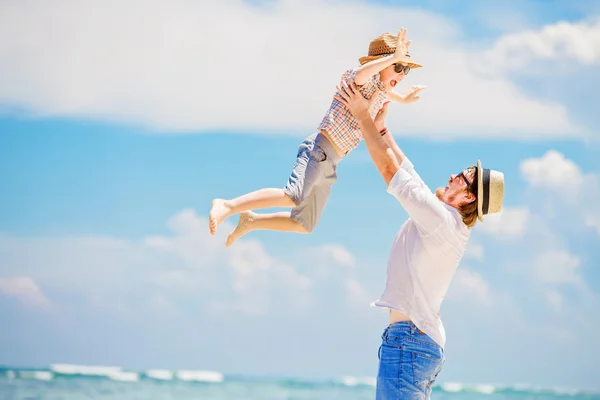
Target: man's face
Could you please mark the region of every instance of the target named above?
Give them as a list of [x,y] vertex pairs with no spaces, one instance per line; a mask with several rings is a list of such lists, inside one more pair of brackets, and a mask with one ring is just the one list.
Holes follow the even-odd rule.
[[474,180],[475,170],[474,166],[463,170],[460,174],[451,174],[447,186],[443,188],[438,188],[436,191],[436,196],[443,202],[457,208],[463,205],[471,202],[475,200],[475,196],[467,190]]

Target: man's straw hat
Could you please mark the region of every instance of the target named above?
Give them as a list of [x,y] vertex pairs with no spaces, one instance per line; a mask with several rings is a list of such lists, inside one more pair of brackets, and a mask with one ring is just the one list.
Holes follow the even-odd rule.
[[[388,33],[384,33],[371,41],[369,48],[368,56],[364,56],[358,59],[361,65],[373,60],[394,54],[396,49],[397,36]],[[405,57],[401,58],[398,62],[408,65],[411,69],[423,67],[422,65],[412,60],[408,53]]]
[[504,189],[504,174],[498,171],[481,168],[483,167],[479,159],[477,162],[477,169],[478,189],[477,198],[478,220],[483,221],[483,215],[499,212],[502,208]]

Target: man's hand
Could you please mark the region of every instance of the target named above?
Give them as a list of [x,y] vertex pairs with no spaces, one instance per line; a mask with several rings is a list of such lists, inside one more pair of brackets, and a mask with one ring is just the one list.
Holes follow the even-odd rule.
[[[398,170],[404,158],[401,152],[399,153],[400,159],[377,129],[375,124],[368,111],[371,106],[372,101],[378,97],[375,93],[371,98],[371,101],[365,99],[359,91],[354,83],[348,85],[344,82],[341,89],[338,87],[339,94],[334,97],[347,107],[351,113],[356,119],[361,130],[368,151],[377,169],[387,185]],[[378,119],[380,123],[385,116],[386,111],[384,110],[380,115]]]
[[376,115],[374,119],[374,122],[375,126],[379,132],[383,131],[386,127],[386,123],[385,121],[387,116],[388,110],[389,101],[386,101],[382,107]]
[[399,59],[405,57],[408,52],[408,49],[411,43],[411,40],[406,41],[406,35],[407,31],[405,28],[401,28],[398,33],[395,53],[393,58]]
[[341,89],[338,85],[337,90],[340,95],[335,95],[334,98],[339,101],[347,107],[356,119],[366,118],[371,119],[369,111],[377,97],[377,92],[373,94],[369,100],[365,99],[363,95],[359,91],[354,81],[350,86],[344,81]]

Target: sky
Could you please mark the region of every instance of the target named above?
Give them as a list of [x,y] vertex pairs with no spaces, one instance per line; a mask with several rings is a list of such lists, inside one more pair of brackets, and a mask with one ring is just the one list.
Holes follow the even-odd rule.
[[315,131],[345,70],[355,67],[374,36],[407,27],[412,56],[424,65],[412,71],[396,90],[403,92],[416,83],[427,86],[417,104],[391,104],[387,126],[429,187],[445,186],[448,176],[476,163],[505,173],[504,211],[477,224],[441,310],[447,334],[446,364],[437,381],[600,389],[595,366],[599,358],[600,302],[600,120],[596,112],[600,97],[600,3],[583,1],[386,1],[246,0],[77,2],[56,0],[47,2],[9,1],[0,2],[0,190],[0,365],[43,366],[53,363],[121,366],[125,368],[205,369],[234,374],[323,378],[376,376],[379,338],[387,323],[387,314],[369,305],[383,293],[387,258],[393,238],[408,215],[388,193],[363,144],[341,162],[331,196],[316,230],[309,235],[252,231],[228,249],[224,244],[238,217],[231,217],[210,237],[207,220],[212,198],[231,198],[262,187],[284,187],[302,139]]

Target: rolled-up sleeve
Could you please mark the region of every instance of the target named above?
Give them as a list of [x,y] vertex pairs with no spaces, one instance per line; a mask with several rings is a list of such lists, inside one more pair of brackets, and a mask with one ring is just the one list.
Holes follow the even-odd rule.
[[394,196],[401,204],[407,212],[409,216],[417,225],[422,230],[427,233],[432,232],[445,221],[448,215],[448,211],[443,204],[429,188],[425,184],[415,170],[413,165],[408,158],[405,158],[397,171],[390,181],[388,187],[387,192]]

